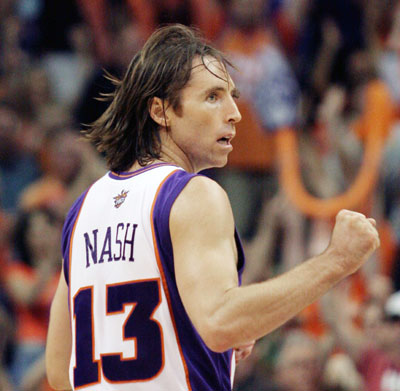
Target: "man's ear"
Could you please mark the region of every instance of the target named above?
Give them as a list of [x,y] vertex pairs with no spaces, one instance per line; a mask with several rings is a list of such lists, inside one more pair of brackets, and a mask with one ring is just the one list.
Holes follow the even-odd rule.
[[158,97],[154,97],[149,104],[149,113],[152,119],[159,125],[163,127],[167,127],[169,124],[169,119],[167,114],[167,110],[165,108],[164,101]]

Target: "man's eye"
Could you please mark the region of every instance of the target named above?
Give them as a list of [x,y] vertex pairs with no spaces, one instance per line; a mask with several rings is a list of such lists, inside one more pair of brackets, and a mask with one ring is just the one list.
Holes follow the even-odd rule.
[[217,100],[217,96],[214,92],[213,94],[210,94],[207,98],[208,101],[211,102],[215,102]]

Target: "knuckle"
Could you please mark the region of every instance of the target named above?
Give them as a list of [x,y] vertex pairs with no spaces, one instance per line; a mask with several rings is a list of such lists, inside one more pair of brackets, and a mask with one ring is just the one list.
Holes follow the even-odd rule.
[[347,215],[349,211],[345,209],[341,209],[343,210],[340,210],[337,214],[336,218],[338,219],[342,219],[343,218]]

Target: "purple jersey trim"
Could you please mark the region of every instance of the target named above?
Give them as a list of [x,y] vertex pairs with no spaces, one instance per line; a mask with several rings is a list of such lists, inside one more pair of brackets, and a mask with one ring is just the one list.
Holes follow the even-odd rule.
[[69,260],[70,251],[71,237],[73,230],[76,221],[82,206],[84,200],[87,194],[88,190],[86,190],[74,203],[70,209],[65,220],[62,232],[62,237],[61,241],[63,260],[63,270],[65,278],[67,285],[69,285],[69,270],[70,258]]
[[146,166],[134,171],[128,172],[123,172],[117,173],[113,172],[109,172],[109,177],[113,179],[120,180],[124,180],[148,171],[158,167],[167,165],[171,166],[175,166],[173,164],[162,162],[158,163],[156,163]]
[[[175,278],[173,252],[169,227],[169,219],[172,206],[178,196],[189,181],[196,175],[182,171],[178,171],[167,179],[161,188],[156,201],[153,213],[153,221],[157,245],[172,305],[173,316],[183,354],[188,370],[190,384],[193,391],[231,391],[231,382],[230,377],[231,369],[232,349],[222,353],[212,352],[206,345],[191,322],[184,308],[179,295]],[[242,246],[238,234],[235,229],[235,237],[238,253],[238,272],[240,281],[245,260]]]

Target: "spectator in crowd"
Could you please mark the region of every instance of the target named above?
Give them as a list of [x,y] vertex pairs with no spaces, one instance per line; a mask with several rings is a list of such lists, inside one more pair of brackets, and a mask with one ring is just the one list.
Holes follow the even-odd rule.
[[99,156],[90,145],[82,142],[78,142],[77,133],[74,129],[67,128],[55,129],[51,130],[45,137],[40,150],[41,164],[43,172],[43,176],[26,188],[21,196],[20,205],[20,209],[28,211],[43,206],[47,207],[50,206],[58,209],[59,213],[63,215],[71,204],[77,195],[87,188],[90,184],[105,172],[104,165]]
[[347,80],[347,68],[350,57],[354,52],[366,48],[366,39],[364,31],[364,15],[365,9],[361,1],[355,0],[348,1],[342,0],[334,2],[326,2],[322,0],[314,0],[309,4],[303,25],[299,34],[299,43],[297,55],[298,63],[297,70],[307,106],[305,115],[306,120],[313,122],[315,113],[314,107],[320,102],[326,88],[332,83],[346,84]]
[[[77,100],[73,109],[73,112],[76,122],[84,126],[93,122],[100,117],[107,107],[110,102],[100,99],[102,95],[113,92],[114,87],[110,79],[104,76],[104,68],[99,64],[93,68],[92,72],[84,85],[80,96]],[[109,34],[113,37],[114,44],[108,49],[111,53],[110,59],[107,64],[106,69],[109,74],[117,77],[121,77],[127,68],[129,63],[140,46],[142,41],[140,30],[138,26],[129,23],[125,23],[115,29],[117,30]]]
[[59,275],[59,244],[61,239],[62,219],[49,209],[41,208],[19,216],[15,230],[16,246],[20,261],[9,262],[5,277],[5,288],[16,309],[16,338],[14,355],[11,365],[11,377],[15,387],[19,387],[25,376],[31,367],[43,355],[44,351],[47,331],[48,313]]
[[263,17],[266,3],[261,0],[232,0],[229,10],[230,23],[222,35],[219,45],[230,57],[240,70],[232,74],[236,84],[241,91],[241,97],[238,104],[243,120],[238,124],[236,136],[233,142],[234,149],[230,155],[227,169],[215,171],[215,177],[227,192],[230,198],[238,229],[244,239],[250,239],[254,232],[255,221],[264,198],[268,198],[274,191],[274,180],[272,172],[274,153],[272,139],[272,134],[286,127],[294,126],[297,118],[298,100],[298,91],[296,81],[288,63],[275,41],[273,33],[267,26]]
[[13,92],[16,81],[20,80],[23,76],[25,71],[29,71],[30,63],[28,54],[23,51],[19,44],[19,33],[21,25],[21,21],[13,11],[15,7],[15,1],[4,1],[0,10],[0,18],[1,22],[0,27],[0,97],[1,100],[7,99],[8,95]]
[[66,106],[72,105],[78,97],[84,82],[92,69],[94,58],[88,28],[84,23],[84,17],[79,6],[81,2],[73,0],[69,1],[63,0],[56,3],[48,0],[35,0],[31,1],[20,1],[16,7],[21,24],[19,37],[22,49],[39,63],[41,68],[44,69],[50,81],[50,87],[51,93],[56,102]]
[[285,336],[277,357],[274,374],[274,379],[282,391],[321,391],[322,381],[322,374],[324,363],[323,351],[317,341],[308,335],[295,329],[290,331]]
[[400,379],[400,351],[398,343],[400,336],[400,292],[395,292],[389,296],[382,308],[377,302],[371,301],[364,312],[364,328],[357,327],[350,313],[343,310],[343,302],[341,292],[337,290],[329,295],[330,300],[325,313],[327,320],[330,324],[338,345],[354,360],[365,384],[365,391],[395,391],[399,389]]
[[[158,26],[169,23],[179,23],[187,25],[193,25],[200,28],[208,39],[215,39],[220,31],[223,24],[223,9],[219,0],[171,0],[167,1],[157,0],[150,1],[140,0],[129,0],[116,3],[122,4],[126,14],[130,16],[129,21],[131,25],[134,20],[138,26],[143,43]],[[112,34],[110,34],[111,26],[109,15],[115,3],[109,0],[99,0],[95,2],[86,0],[79,1],[81,12],[85,17],[87,22],[91,29],[95,43],[98,58],[104,63],[108,62],[111,56],[111,50]]]
[[269,12],[267,16],[276,32],[283,49],[290,60],[297,61],[297,53],[299,42],[299,36],[300,32],[303,27],[304,18],[308,11],[311,2],[307,0],[271,0],[267,2],[269,6]]
[[23,145],[21,137],[21,122],[15,110],[9,104],[1,103],[0,106],[0,208],[15,215],[20,194],[24,188],[38,178],[39,174],[38,166],[34,156],[23,149]]

